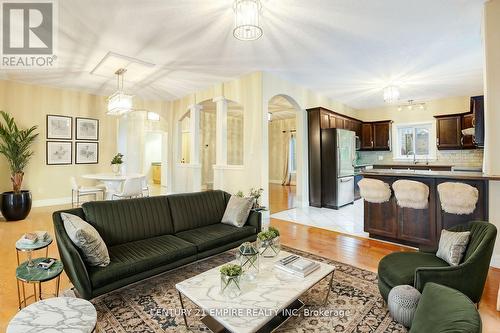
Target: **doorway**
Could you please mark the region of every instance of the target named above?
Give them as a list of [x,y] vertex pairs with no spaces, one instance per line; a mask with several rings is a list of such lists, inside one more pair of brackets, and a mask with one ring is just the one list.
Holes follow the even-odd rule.
[[281,211],[291,209],[296,207],[297,186],[297,112],[294,106],[290,103],[286,97],[279,95],[272,98],[269,102],[268,110],[269,112],[268,124],[269,164],[269,206],[271,214]]

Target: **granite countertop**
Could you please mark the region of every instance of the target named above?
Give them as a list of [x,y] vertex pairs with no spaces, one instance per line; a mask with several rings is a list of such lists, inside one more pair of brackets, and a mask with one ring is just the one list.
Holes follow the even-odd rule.
[[463,179],[475,179],[496,180],[500,180],[500,176],[491,175],[485,174],[481,172],[471,172],[449,171],[441,171],[419,170],[412,170],[402,169],[398,170],[390,169],[368,169],[361,172],[359,174],[368,176],[375,175],[397,177],[415,177],[438,178]]

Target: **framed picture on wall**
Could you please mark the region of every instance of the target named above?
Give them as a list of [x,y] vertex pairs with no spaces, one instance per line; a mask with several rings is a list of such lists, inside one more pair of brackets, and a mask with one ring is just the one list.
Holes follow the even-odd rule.
[[49,139],[72,140],[72,117],[67,116],[51,115],[47,115],[46,128],[47,133],[46,138]]
[[46,165],[67,165],[72,164],[72,141],[46,141]]
[[97,119],[86,118],[76,117],[76,140],[98,140],[99,132],[99,120]]
[[99,147],[98,142],[75,142],[75,164],[98,164]]

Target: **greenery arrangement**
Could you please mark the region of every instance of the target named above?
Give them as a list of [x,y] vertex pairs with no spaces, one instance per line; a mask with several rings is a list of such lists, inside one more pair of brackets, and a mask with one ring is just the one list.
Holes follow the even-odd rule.
[[279,236],[280,236],[279,230],[276,228],[272,226],[269,226],[268,230],[264,231],[261,231],[257,236],[259,240],[264,241],[273,239]]
[[220,268],[220,273],[227,276],[232,277],[240,276],[242,273],[242,268],[240,265],[234,264],[226,264]]
[[0,154],[6,158],[8,162],[11,174],[11,180],[14,193],[20,193],[24,175],[24,170],[34,153],[30,148],[39,133],[35,133],[37,126],[26,129],[20,129],[11,115],[4,111],[0,111],[1,118],[0,125]]
[[236,195],[238,197],[243,198],[244,196],[243,192],[241,190],[237,192]]
[[116,165],[116,164],[120,165],[123,164],[124,161],[123,160],[124,155],[120,153],[119,153],[115,155],[111,161],[111,165]]
[[249,195],[250,197],[254,198],[255,202],[255,207],[260,207],[260,205],[259,201],[264,191],[264,189],[262,188],[254,189],[256,188],[251,188]]

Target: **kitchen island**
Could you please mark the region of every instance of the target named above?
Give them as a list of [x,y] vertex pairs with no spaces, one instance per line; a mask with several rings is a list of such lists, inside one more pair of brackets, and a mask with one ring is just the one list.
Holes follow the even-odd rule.
[[[429,203],[427,208],[421,209],[399,207],[393,194],[388,202],[382,203],[374,203],[364,202],[364,230],[369,233],[371,237],[417,247],[437,247],[441,230],[474,220],[488,220],[488,181],[494,179],[498,181],[498,177],[491,177],[478,172],[461,172],[447,171],[380,169],[368,169],[361,172],[362,177],[382,180],[391,186],[396,180],[403,179],[412,180],[424,183],[429,187]],[[445,182],[456,182],[468,184],[478,189],[479,197],[474,213],[467,215],[459,215],[446,213],[442,209],[437,189],[438,185]]]

